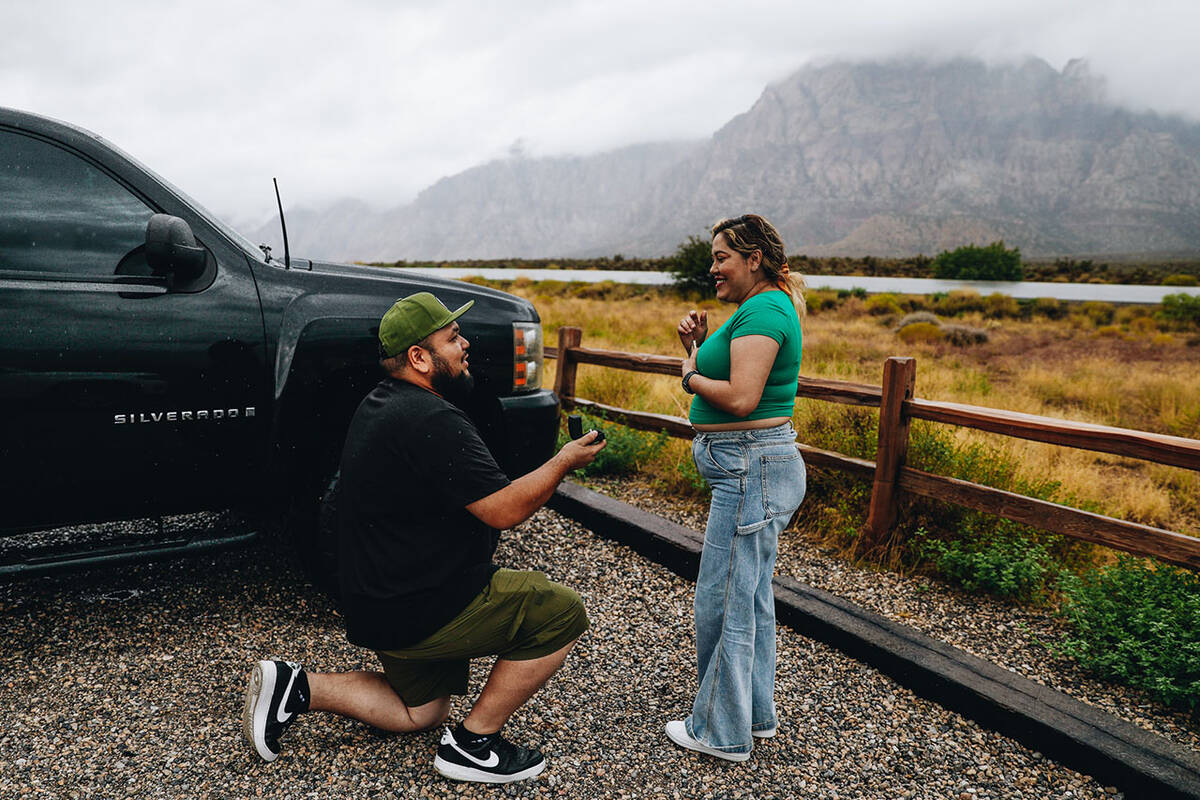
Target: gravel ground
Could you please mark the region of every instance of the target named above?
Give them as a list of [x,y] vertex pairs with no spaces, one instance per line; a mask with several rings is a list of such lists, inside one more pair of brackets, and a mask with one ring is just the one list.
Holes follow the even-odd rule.
[[[0,660],[0,797],[425,798],[477,797],[752,798],[1110,798],[1120,793],[913,694],[871,669],[787,629],[780,629],[778,687],[781,728],[776,739],[757,742],[751,761],[735,765],[676,749],[661,734],[665,721],[685,715],[694,687],[690,582],[548,510],[503,538],[497,563],[540,570],[578,590],[585,599],[593,626],[551,683],[510,721],[506,731],[514,740],[543,748],[550,766],[539,778],[502,788],[447,783],[431,769],[438,733],[386,735],[353,721],[314,713],[289,729],[282,756],[271,765],[260,761],[240,734],[240,712],[246,675],[258,657],[292,657],[317,670],[375,668],[374,657],[345,643],[337,614],[296,574],[285,546],[273,539],[213,556],[13,582],[0,587],[0,614],[6,646]],[[471,690],[481,687],[486,664],[476,664]]]
[[[832,555],[793,530],[781,536],[776,572],[832,593],[917,630],[1156,733],[1200,753],[1200,718],[1161,704],[1140,691],[1098,679],[1080,669],[1073,660],[1057,656],[1050,647],[1066,633],[1065,624],[1048,609],[1027,608],[988,597],[968,594],[938,580],[856,567]],[[702,504],[661,495],[648,486],[626,481],[596,481],[593,488],[696,530],[704,531],[707,508]]]

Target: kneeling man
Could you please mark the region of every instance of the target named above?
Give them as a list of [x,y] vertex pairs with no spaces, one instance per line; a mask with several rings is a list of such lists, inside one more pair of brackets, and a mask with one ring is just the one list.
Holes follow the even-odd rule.
[[505,722],[559,667],[588,623],[579,595],[538,573],[500,569],[491,562],[502,529],[515,527],[541,508],[567,473],[591,462],[604,446],[592,431],[566,445],[540,468],[511,482],[499,468],[469,418],[447,399],[469,390],[468,345],[456,321],[474,301],[452,312],[425,291],[397,301],[380,321],[381,363],[387,375],[361,403],[350,424],[342,459],[338,498],[339,576],[348,641],[377,652],[383,672],[310,673],[292,661],[261,661],[253,668],[245,698],[244,730],[260,757],[270,762],[280,754],[280,736],[301,712],[328,711],[389,731],[420,731],[440,725],[449,715],[451,694],[466,694],[470,659],[498,655],[483,690],[465,719],[443,734],[433,766],[454,780],[505,783],[538,775],[546,765],[539,750],[512,745],[500,733]]

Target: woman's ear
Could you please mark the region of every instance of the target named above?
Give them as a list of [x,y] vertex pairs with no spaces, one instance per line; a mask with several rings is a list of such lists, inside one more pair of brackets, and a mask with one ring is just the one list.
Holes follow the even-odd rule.
[[748,256],[747,261],[749,266],[752,271],[756,271],[762,262],[762,250],[756,249]]

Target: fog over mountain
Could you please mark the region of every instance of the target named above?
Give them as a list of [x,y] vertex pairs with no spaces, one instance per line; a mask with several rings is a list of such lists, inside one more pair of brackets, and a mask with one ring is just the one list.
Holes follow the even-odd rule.
[[[845,63],[810,66],[765,89],[756,103],[703,142],[644,144],[589,157],[497,160],[440,180],[405,206],[378,213],[355,201],[344,201],[322,212],[288,211],[291,251],[306,256],[362,260],[412,260],[613,255],[662,256],[724,216],[756,210],[776,222],[793,254],[906,255],[1001,239],[1028,255],[1200,252],[1200,124],[1117,108],[1106,99],[1103,82],[1076,60],[1059,72],[1036,58],[1019,65],[989,66],[977,61]],[[278,220],[251,236],[278,246]]]

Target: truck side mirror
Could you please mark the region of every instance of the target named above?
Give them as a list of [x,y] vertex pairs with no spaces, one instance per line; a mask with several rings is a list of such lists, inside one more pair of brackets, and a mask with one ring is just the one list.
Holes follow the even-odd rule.
[[203,247],[197,245],[194,235],[187,222],[180,218],[165,214],[154,214],[147,223],[145,255],[148,264],[154,273],[169,276],[173,283],[185,284],[201,275],[206,268],[207,252]]

